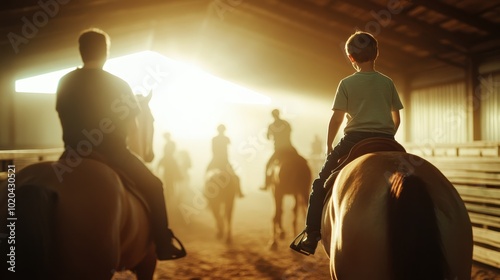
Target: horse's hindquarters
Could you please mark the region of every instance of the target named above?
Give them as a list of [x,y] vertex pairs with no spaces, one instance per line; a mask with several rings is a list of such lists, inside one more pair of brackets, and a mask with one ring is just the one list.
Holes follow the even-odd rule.
[[[411,175],[420,179],[421,185],[431,198],[431,207],[435,209],[434,219],[437,223],[438,232],[437,236],[442,245],[435,249],[442,250],[445,260],[442,266],[449,266],[449,272],[446,276],[447,279],[470,279],[470,271],[472,263],[472,239],[471,226],[465,206],[457,192],[448,180],[433,166],[425,160],[410,154],[394,152],[381,152],[363,156],[350,163],[341,171],[333,188],[332,199],[323,220],[323,242],[327,248],[331,249],[330,256],[332,277],[339,279],[393,279],[394,271],[391,248],[393,240],[389,235],[388,197],[393,174]],[[437,260],[422,257],[410,263],[410,267],[417,268],[429,265]],[[401,233],[404,242],[411,234]],[[435,279],[434,275],[429,275],[424,279]],[[424,207],[424,203],[416,203],[417,207]],[[415,254],[408,250],[406,254]]]
[[[132,268],[139,263],[147,250],[145,243],[152,249],[147,223],[148,219],[142,206],[138,208],[131,202],[130,195],[124,192],[123,185],[115,172],[105,165],[93,160],[83,159],[78,165],[73,167],[71,171],[61,175],[55,172],[55,163],[45,162],[29,166],[17,173],[17,189],[21,190],[27,186],[31,186],[54,194],[51,204],[36,208],[30,205],[24,207],[26,211],[31,211],[28,218],[38,222],[39,227],[50,227],[50,236],[45,236],[41,228],[25,232],[19,227],[17,234],[27,234],[34,237],[38,236],[42,239],[53,240],[53,245],[49,249],[51,263],[47,269],[53,269],[54,275],[49,279],[110,279],[115,269]],[[40,216],[51,207],[55,210],[50,216],[52,222],[41,221]],[[129,237],[129,245],[136,250],[123,249],[124,236]],[[126,266],[120,266],[119,260],[130,259]],[[60,165],[64,162],[55,162]],[[40,258],[41,263],[45,258]]]
[[[118,268],[121,253],[120,242],[120,229],[126,213],[122,212],[122,197],[123,187],[120,180],[114,171],[101,163],[90,160],[84,160],[72,173],[67,175],[57,189],[59,194],[57,217],[58,254],[61,266],[68,274],[73,275],[77,271],[85,275],[97,276]],[[89,269],[89,263],[94,264]]]
[[118,267],[133,268],[145,258],[151,258],[151,253],[153,256],[153,261],[156,262],[156,256],[154,250],[154,246],[152,237],[150,233],[150,219],[144,204],[138,197],[127,190],[123,190],[121,193],[122,198],[121,201],[122,202],[120,211],[123,218],[121,222],[120,230],[119,234],[120,238],[120,248],[121,254],[120,263]]

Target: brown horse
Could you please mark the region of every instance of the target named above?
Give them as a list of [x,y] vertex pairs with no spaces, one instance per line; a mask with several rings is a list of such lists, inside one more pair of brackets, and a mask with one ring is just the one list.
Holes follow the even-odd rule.
[[361,156],[349,163],[341,170],[336,179],[330,178],[325,185],[330,188],[333,184],[332,193],[323,212],[322,241],[324,248],[330,259],[331,279],[366,279],[381,280],[444,279],[455,280],[470,279],[472,262],[472,227],[465,205],[455,188],[439,170],[430,163],[420,157],[403,152],[376,152]]
[[239,177],[231,170],[224,170],[217,168],[207,171],[204,189],[204,195],[207,199],[208,205],[215,219],[217,231],[217,238],[221,239],[225,238],[226,243],[232,243],[232,219],[235,197],[236,197],[240,182]]
[[[140,280],[152,279],[156,264],[155,248],[151,237],[148,210],[143,200],[125,184],[114,170],[99,161],[69,153],[64,160],[35,163],[15,173],[15,183],[0,188],[0,219],[12,227],[2,227],[0,235],[1,258],[2,264],[1,279],[68,279],[97,280],[111,279],[114,273],[121,270],[133,270]],[[151,150],[152,140],[151,135],[144,135],[141,146]],[[61,181],[60,170],[67,171]],[[10,236],[12,241],[1,237]]]
[[278,246],[278,239],[285,239],[285,233],[282,222],[283,210],[283,204],[285,196],[290,195],[294,198],[295,204],[293,208],[293,221],[292,219],[293,234],[297,234],[300,216],[305,217],[312,178],[311,170],[306,159],[296,152],[291,152],[284,157],[282,161],[276,160],[270,165],[271,172],[271,188],[273,193],[275,205],[275,214],[273,220],[273,238],[271,242],[271,249],[275,250]]

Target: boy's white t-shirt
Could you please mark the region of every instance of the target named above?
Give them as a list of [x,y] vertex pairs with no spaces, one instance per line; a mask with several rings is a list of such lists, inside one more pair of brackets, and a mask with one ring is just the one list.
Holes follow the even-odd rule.
[[346,112],[347,124],[344,130],[345,134],[352,132],[373,132],[395,135],[395,128],[392,116],[392,111],[397,111],[404,108],[392,79],[377,71],[372,72],[357,72],[341,80],[338,86],[334,100],[332,110],[341,110]]

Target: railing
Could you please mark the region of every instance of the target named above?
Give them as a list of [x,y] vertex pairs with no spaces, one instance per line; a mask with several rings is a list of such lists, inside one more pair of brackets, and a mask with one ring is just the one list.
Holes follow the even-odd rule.
[[439,144],[431,146],[408,144],[404,145],[408,152],[421,156],[435,165],[454,185],[460,194],[466,205],[473,225],[474,247],[474,260],[500,269],[500,143],[482,142],[460,144]]
[[0,150],[0,181],[4,180],[8,176],[6,171],[9,165],[14,165],[18,171],[19,170],[30,164],[40,161],[51,160],[56,160],[62,154],[63,150],[62,148],[52,149],[36,149],[14,150]]

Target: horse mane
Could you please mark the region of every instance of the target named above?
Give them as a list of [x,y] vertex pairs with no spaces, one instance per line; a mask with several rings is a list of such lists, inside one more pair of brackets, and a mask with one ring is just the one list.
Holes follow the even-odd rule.
[[392,263],[393,279],[402,280],[424,279],[429,280],[441,280],[447,278],[448,268],[443,250],[442,244],[433,202],[426,188],[426,184],[418,177],[414,175],[407,175],[400,173],[395,173],[392,178],[392,183],[388,203],[388,231],[391,257]]

